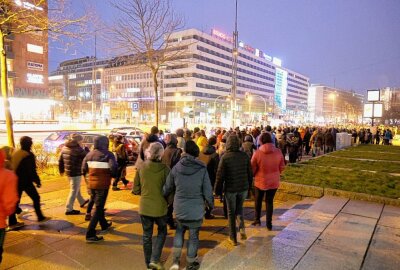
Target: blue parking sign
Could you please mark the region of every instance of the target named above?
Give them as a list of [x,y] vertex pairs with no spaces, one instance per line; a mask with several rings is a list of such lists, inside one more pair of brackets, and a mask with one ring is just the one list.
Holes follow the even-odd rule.
[[139,110],[139,102],[132,102],[132,111],[138,112]]

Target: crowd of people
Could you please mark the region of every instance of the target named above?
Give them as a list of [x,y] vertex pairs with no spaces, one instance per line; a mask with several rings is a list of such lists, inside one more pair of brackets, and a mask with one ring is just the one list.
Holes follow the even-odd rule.
[[[173,264],[170,269],[179,269],[185,231],[189,232],[187,251],[187,269],[199,269],[197,254],[199,243],[199,232],[204,219],[213,219],[214,199],[219,199],[223,204],[224,217],[228,220],[229,232],[228,240],[233,246],[238,245],[238,235],[242,241],[247,238],[243,214],[243,206],[246,199],[253,197],[255,210],[253,226],[261,226],[262,205],[264,199],[266,207],[266,228],[272,230],[273,201],[280,182],[280,176],[287,162],[294,163],[303,155],[316,156],[334,151],[336,147],[336,137],[339,132],[346,132],[353,135],[353,143],[376,143],[391,144],[394,135],[390,129],[347,129],[311,127],[276,127],[267,126],[253,129],[218,129],[207,132],[198,128],[190,129],[179,129],[174,133],[162,134],[157,127],[153,127],[143,138],[135,165],[136,169],[132,193],[140,196],[139,212],[143,229],[143,247],[145,262],[148,269],[164,269],[160,259],[165,242],[168,228],[175,230],[173,246]],[[66,202],[65,215],[77,215],[81,212],[73,207],[77,199],[81,208],[87,206],[85,218],[89,222],[86,234],[86,242],[97,242],[105,239],[96,230],[98,223],[103,231],[112,227],[112,222],[106,219],[104,209],[110,187],[115,191],[119,190],[119,182],[126,186],[129,182],[126,178],[126,167],[128,163],[128,156],[121,135],[100,136],[95,139],[92,151],[82,146],[83,136],[77,133],[71,135],[59,155],[59,173],[68,177],[70,184],[70,192]],[[4,221],[8,217],[8,229],[12,230],[24,226],[23,222],[18,222],[16,216],[24,211],[19,207],[19,201],[24,190],[32,200],[39,223],[51,219],[43,214],[40,207],[40,197],[36,188],[40,188],[41,182],[36,170],[35,157],[31,150],[32,138],[24,136],[20,141],[21,149],[13,153],[7,149],[0,151],[0,177],[8,182],[0,181],[0,247],[2,248],[7,227]],[[80,193],[82,178],[86,182],[88,198]],[[153,245],[153,225],[157,226],[157,236]]]

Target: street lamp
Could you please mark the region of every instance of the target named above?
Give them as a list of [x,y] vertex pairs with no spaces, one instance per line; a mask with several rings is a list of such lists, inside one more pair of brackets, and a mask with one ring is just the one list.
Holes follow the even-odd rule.
[[214,103],[214,113],[215,125],[216,123],[216,103],[218,99],[223,98],[227,98],[227,100],[228,100],[232,99],[230,97],[230,95],[226,95],[228,96],[219,96],[215,98]]
[[268,112],[267,111],[267,104],[265,98],[259,95],[248,94],[248,96],[247,96],[249,100],[250,104],[250,115],[251,113],[251,102],[253,97],[261,98],[263,100],[264,104],[264,113]]
[[[96,104],[97,100],[97,73],[99,70],[100,74],[100,88],[101,86],[101,75],[103,70],[102,68],[96,69],[96,64],[95,62],[93,67],[92,82],[92,128],[95,129],[96,127],[96,114],[97,108]],[[96,60],[97,59],[93,60],[96,61]]]

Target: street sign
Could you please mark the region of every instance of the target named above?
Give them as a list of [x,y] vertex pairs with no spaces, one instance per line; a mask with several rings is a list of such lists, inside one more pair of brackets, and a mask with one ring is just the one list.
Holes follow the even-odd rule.
[[139,110],[139,102],[132,102],[132,111],[134,112],[138,112]]

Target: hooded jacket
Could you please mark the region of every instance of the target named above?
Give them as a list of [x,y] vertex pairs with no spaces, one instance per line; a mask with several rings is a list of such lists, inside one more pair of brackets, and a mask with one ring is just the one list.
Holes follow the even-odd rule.
[[5,168],[5,159],[6,155],[5,155],[4,151],[0,151],[0,230],[6,227],[5,219],[10,215],[14,213],[16,205],[19,199],[18,196],[17,182],[17,178],[16,174],[12,171]]
[[166,165],[160,162],[156,162],[148,160],[143,163],[142,169],[138,170],[135,177],[134,182],[133,194],[137,195],[141,195],[140,202],[139,214],[152,217],[159,217],[167,215],[167,202],[163,195],[163,187],[170,170]]
[[272,143],[268,143],[263,145],[254,153],[251,163],[255,181],[254,186],[261,190],[277,189],[279,187],[280,179],[280,175],[284,169],[285,165],[284,158],[280,150],[276,148]]
[[59,171],[61,174],[65,172],[67,176],[71,177],[80,176],[82,175],[82,163],[87,153],[76,141],[72,140],[68,141],[62,149],[59,159]]
[[204,163],[187,154],[184,154],[180,161],[174,166],[167,178],[166,183],[163,189],[164,195],[166,197],[175,191],[174,202],[173,204],[177,219],[181,221],[198,221],[203,219],[204,213],[204,204],[207,203],[210,208],[214,208],[214,199],[209,177]]
[[86,156],[83,161],[82,166],[82,174],[84,175],[89,174],[88,181],[88,189],[108,189],[111,183],[111,178],[115,177],[116,173],[117,165],[114,155],[108,150],[108,146],[109,142],[107,137],[103,136],[100,136],[94,139],[94,150],[90,151]]
[[250,161],[248,155],[240,150],[240,145],[239,138],[234,135],[228,137],[226,144],[226,151],[220,160],[217,172],[215,188],[215,192],[217,195],[221,195],[223,191],[228,192],[242,192],[248,190],[251,185],[252,181],[252,173]]

